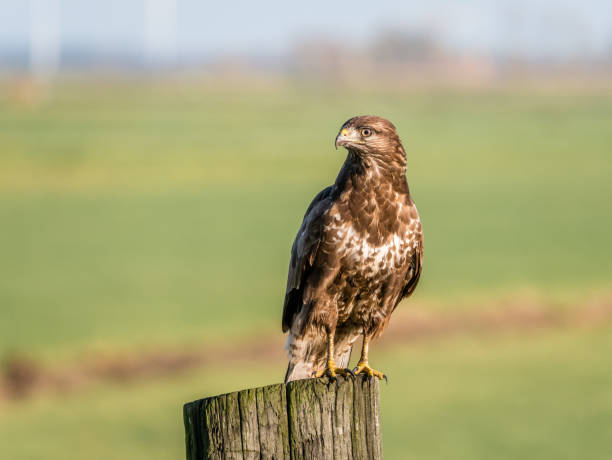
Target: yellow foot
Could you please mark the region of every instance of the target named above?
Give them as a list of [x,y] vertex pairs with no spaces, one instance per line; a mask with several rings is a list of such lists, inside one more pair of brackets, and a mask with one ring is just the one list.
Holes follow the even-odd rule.
[[357,365],[353,370],[354,375],[362,374],[366,374],[371,377],[374,376],[381,380],[384,379],[387,381],[387,376],[381,372],[374,369],[370,367],[367,361],[360,361]]
[[349,369],[337,367],[334,361],[328,361],[327,366],[323,369],[313,373],[313,378],[319,378],[325,375],[329,377],[331,381],[335,381],[337,375],[354,375],[352,371]]

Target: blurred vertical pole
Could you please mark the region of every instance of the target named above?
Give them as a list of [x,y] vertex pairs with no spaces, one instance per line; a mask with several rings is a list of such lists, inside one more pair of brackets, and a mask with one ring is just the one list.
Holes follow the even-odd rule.
[[160,65],[166,66],[174,64],[176,59],[177,43],[177,0],[145,0],[145,34],[144,38],[147,63],[150,67],[156,67]]
[[60,0],[30,0],[29,5],[29,25],[30,29],[29,40],[29,59],[30,71],[33,76],[37,78],[48,78],[53,76],[57,71],[59,66],[61,46],[60,15]]

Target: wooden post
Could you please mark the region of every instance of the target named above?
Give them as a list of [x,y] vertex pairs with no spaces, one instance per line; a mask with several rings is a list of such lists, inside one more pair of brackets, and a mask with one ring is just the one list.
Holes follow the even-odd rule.
[[302,380],[241,391],[208,398],[185,404],[184,408],[187,460],[219,459],[290,459],[295,460],[318,459],[382,459],[382,453],[379,414],[378,379],[362,376],[352,377],[338,377],[337,383],[330,383],[327,378]]

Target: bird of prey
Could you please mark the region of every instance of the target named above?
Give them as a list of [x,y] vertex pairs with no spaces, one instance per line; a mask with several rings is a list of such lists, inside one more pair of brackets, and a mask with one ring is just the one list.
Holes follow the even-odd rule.
[[[287,346],[289,363],[284,382],[326,375],[333,381],[338,374],[354,373],[386,378],[384,374],[370,367],[368,360],[368,348],[372,339],[378,337],[388,324],[391,314],[401,300],[412,294],[420,278],[423,255],[422,226],[406,180],[406,154],[395,128],[388,120],[375,116],[357,116],[345,122],[335,140],[336,149],[340,146],[347,149],[348,155],[334,183],[316,195],[306,212],[292,247],[282,319],[283,332],[289,331]],[[362,356],[353,372],[347,369],[353,344],[363,336]]]

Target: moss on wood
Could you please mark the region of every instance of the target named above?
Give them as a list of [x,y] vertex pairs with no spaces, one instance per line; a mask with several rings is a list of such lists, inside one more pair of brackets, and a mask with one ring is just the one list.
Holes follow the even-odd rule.
[[286,460],[319,459],[382,459],[379,413],[378,380],[360,376],[356,377],[341,377],[334,383],[325,379],[310,379],[252,389],[216,396],[185,404],[184,411],[187,460],[213,459],[271,459]]

